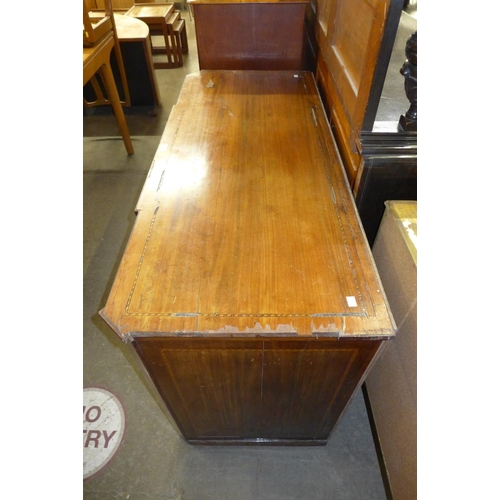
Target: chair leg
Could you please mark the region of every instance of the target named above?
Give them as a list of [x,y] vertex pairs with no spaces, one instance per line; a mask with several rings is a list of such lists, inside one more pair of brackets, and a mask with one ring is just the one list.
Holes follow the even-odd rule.
[[176,64],[179,68],[180,67],[184,66],[183,65],[182,45],[179,33],[172,28],[172,34],[171,36],[173,48],[175,54],[176,60]]
[[182,54],[180,46],[180,42],[177,38],[177,35],[175,31],[172,23],[168,22],[166,26],[168,34],[168,38],[166,41],[170,47],[172,52],[173,62],[173,67],[180,67],[183,65]]
[[134,153],[134,151],[128,127],[123,110],[120,99],[111,68],[105,63],[100,70],[103,77],[106,88],[117,122],[120,132],[124,142],[127,153],[130,155]]
[[131,106],[131,101],[130,94],[126,72],[125,67],[123,61],[119,39],[118,39],[116,26],[113,13],[111,17],[115,41],[114,48],[115,55],[122,84],[124,95],[124,100],[123,104],[128,107]]
[[95,100],[90,102],[84,98],[84,106],[88,108],[97,106],[105,104],[109,104],[109,100],[103,94],[101,86],[95,75],[89,80],[89,81],[96,96]]

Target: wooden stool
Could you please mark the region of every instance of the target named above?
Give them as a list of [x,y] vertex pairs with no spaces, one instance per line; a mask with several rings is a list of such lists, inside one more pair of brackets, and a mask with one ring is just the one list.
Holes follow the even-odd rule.
[[161,54],[167,56],[167,62],[154,62],[155,69],[175,68],[183,65],[183,60],[182,56],[183,50],[187,50],[187,37],[185,33],[185,24],[184,20],[180,19],[180,12],[175,10],[175,3],[141,3],[131,8],[125,15],[134,17],[146,23],[149,27],[151,36],[156,35],[162,35],[165,41],[165,47],[152,47],[153,54]]
[[171,22],[173,27],[173,31],[175,39],[175,43],[178,51],[178,56],[181,67],[183,64],[183,58],[182,54],[186,54],[189,52],[187,34],[185,23],[185,20],[180,17],[180,11],[175,11],[171,18]]
[[[185,26],[185,21],[181,18],[181,14],[179,10],[174,10],[167,21],[167,26],[170,37],[170,43],[175,61],[175,67],[183,66],[183,53],[188,53],[187,36]],[[153,47],[153,53],[158,54],[162,54],[165,49],[158,47]]]

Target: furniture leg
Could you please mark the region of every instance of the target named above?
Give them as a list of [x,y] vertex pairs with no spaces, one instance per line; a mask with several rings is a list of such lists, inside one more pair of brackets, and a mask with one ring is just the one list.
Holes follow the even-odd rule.
[[184,23],[183,27],[180,31],[180,37],[181,41],[182,53],[186,54],[189,53],[188,40],[187,35],[187,31]]
[[100,70],[105,83],[106,87],[117,122],[121,134],[128,154],[130,155],[134,153],[134,151],[128,127],[120,100],[120,99],[111,68],[107,63],[102,65]]
[[[167,27],[164,22],[162,25],[162,34],[165,41],[165,45],[164,49],[167,56],[168,63],[155,62],[153,66],[157,69],[166,69],[170,68],[175,67],[175,60],[174,55],[169,42],[169,35]],[[155,50],[152,51],[155,53]]]

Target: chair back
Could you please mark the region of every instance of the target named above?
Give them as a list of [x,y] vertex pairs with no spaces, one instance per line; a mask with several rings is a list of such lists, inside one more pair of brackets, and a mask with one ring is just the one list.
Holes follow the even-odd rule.
[[112,17],[112,11],[111,0],[105,0],[105,13],[100,17],[90,17],[89,12],[96,3],[92,0],[83,0],[83,46],[91,46],[98,42],[104,35],[113,30],[114,21]]

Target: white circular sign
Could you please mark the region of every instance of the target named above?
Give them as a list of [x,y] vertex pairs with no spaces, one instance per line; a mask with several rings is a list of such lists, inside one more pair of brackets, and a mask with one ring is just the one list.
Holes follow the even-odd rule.
[[123,408],[119,400],[107,390],[99,388],[83,388],[83,478],[85,479],[93,475],[107,465],[116,453],[122,440],[125,428],[125,416]]

